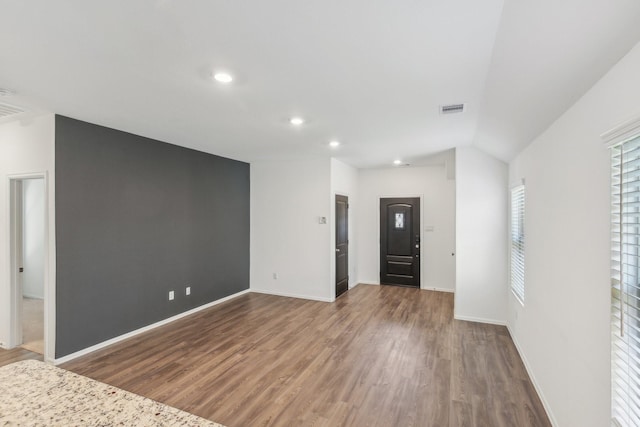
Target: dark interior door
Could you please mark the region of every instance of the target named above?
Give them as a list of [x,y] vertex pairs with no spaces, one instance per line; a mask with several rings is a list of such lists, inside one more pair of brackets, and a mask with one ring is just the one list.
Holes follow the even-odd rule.
[[420,198],[380,198],[380,233],[381,237],[380,248],[380,280],[381,284],[397,285],[419,287],[420,283]]
[[336,235],[335,239],[336,243],[335,253],[336,279],[336,298],[348,289],[348,201],[348,197],[337,194],[335,200],[336,216]]

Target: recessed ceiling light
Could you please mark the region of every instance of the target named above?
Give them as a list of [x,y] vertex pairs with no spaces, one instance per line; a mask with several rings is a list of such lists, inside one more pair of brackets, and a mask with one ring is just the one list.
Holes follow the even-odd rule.
[[329,146],[333,148],[338,148],[336,147],[340,146],[340,142],[336,140],[333,140],[329,142]]
[[299,126],[303,124],[304,123],[304,119],[300,117],[293,117],[290,119],[290,123],[295,126]]
[[233,80],[233,76],[227,73],[223,72],[217,72],[219,73],[215,73],[213,77],[217,81],[221,83],[231,83]]
[[397,159],[393,161],[393,164],[396,165],[401,165],[402,163],[403,162],[399,159]]

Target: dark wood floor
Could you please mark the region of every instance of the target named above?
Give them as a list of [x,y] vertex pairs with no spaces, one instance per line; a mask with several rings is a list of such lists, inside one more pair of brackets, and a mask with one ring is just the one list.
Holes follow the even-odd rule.
[[453,295],[407,288],[359,285],[331,304],[251,293],[63,365],[67,369],[230,426],[287,426],[291,425],[372,426],[550,426],[549,422],[505,327],[453,320]]

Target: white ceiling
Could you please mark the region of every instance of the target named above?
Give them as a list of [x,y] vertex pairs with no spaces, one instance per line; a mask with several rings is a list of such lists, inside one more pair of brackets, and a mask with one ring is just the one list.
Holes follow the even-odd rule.
[[[418,165],[428,156],[448,149],[473,144],[504,160],[509,160],[564,111],[640,40],[640,3],[636,0],[304,0],[235,1],[209,0],[91,0],[0,0],[0,87],[15,90],[19,95],[0,98],[0,102],[22,106],[37,112],[48,111],[244,161],[330,155],[358,167],[388,166],[396,158]],[[439,115],[440,104],[467,103],[467,111],[459,115]],[[237,78],[227,87],[211,80],[212,70],[227,70]],[[293,115],[302,115],[309,122],[295,129],[287,121]],[[332,138],[344,143],[337,151],[326,146]]]

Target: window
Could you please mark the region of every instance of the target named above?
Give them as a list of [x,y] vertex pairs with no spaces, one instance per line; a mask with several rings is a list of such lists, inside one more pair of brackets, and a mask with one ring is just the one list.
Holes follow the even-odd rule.
[[510,278],[512,290],[521,303],[524,303],[525,282],[525,241],[524,228],[525,206],[525,189],[524,184],[512,188],[511,193],[511,259],[510,266],[511,273]]
[[611,151],[612,156],[611,193],[611,278],[612,384],[612,416],[614,425],[623,426],[640,426],[640,420],[640,192],[640,136],[613,147]]

